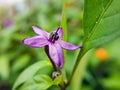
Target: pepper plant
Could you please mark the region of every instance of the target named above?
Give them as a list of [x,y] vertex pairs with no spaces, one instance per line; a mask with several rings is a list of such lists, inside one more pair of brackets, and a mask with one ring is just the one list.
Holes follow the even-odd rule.
[[[85,69],[87,62],[87,58],[89,54],[88,51],[93,48],[94,48],[111,41],[116,38],[120,36],[120,0],[84,0],[84,7],[83,22],[84,36],[82,44],[82,46],[77,46],[66,42],[62,40],[62,36],[63,34],[63,39],[66,40],[68,30],[67,29],[67,20],[66,9],[64,6],[65,1],[63,1],[62,15],[61,22],[60,26],[57,27],[60,27],[50,33],[48,33],[45,31],[35,26],[33,26],[33,31],[39,35],[29,38],[24,39],[22,42],[28,46],[37,48],[44,47],[49,60],[40,61],[34,64],[21,73],[17,80],[16,81],[13,87],[13,90],[19,90],[17,89],[24,90],[44,90],[49,89],[53,86],[58,86],[56,87],[61,89],[59,90],[65,90],[71,85],[73,80],[75,82],[77,86],[79,86],[83,76],[79,77],[80,74],[84,76]],[[67,56],[65,52],[63,53],[62,47],[63,48],[69,50],[79,49],[80,47],[80,50],[75,61],[75,64],[71,72],[70,76],[66,77],[65,72],[64,65],[63,67],[64,62],[64,53],[66,57],[68,57]],[[54,68],[54,70],[52,70],[52,75],[42,74],[38,74],[37,72],[44,69],[45,67]],[[76,86],[76,90],[80,90],[77,88]],[[65,57],[65,62],[66,60],[66,58]]]

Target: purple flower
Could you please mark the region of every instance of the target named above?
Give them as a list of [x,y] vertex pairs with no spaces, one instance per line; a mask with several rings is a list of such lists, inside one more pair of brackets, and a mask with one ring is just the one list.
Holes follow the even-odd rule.
[[65,42],[62,40],[63,31],[62,28],[59,27],[59,28],[51,33],[45,32],[47,31],[42,30],[35,26],[32,27],[35,33],[39,35],[33,37],[24,39],[22,42],[26,45],[31,46],[29,47],[39,48],[44,46],[47,47],[48,51],[48,52],[47,54],[52,61],[55,65],[58,65],[58,67],[62,68],[64,60],[64,56],[63,53],[62,48],[65,49],[70,50],[74,50],[80,48],[82,48],[82,46],[76,46],[72,44]]
[[3,26],[7,28],[13,25],[13,21],[11,19],[7,19],[3,22]]

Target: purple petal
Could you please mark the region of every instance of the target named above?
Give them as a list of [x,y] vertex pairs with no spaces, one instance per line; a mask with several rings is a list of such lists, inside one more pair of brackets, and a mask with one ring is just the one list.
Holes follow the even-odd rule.
[[59,62],[59,67],[62,68],[64,60],[64,56],[63,53],[62,48],[59,44],[55,44],[55,46],[58,52]]
[[58,67],[62,68],[63,64],[64,58],[63,54],[62,49],[59,44],[49,44],[49,54],[54,63],[58,65]]
[[65,42],[61,40],[60,43],[61,47],[68,50],[76,50],[74,49],[82,48],[82,46],[78,46],[71,44],[67,42]]
[[57,32],[59,36],[59,38],[62,38],[63,33],[63,29],[59,27],[58,29],[53,32]]
[[42,47],[48,45],[49,42],[47,41],[48,40],[40,36],[35,36],[33,37],[24,39],[23,41],[22,39],[22,43],[24,43],[24,44],[29,46],[32,47],[37,48]]
[[43,36],[47,38],[49,37],[49,33],[43,30],[42,30],[35,26],[32,26],[33,29],[36,34]]

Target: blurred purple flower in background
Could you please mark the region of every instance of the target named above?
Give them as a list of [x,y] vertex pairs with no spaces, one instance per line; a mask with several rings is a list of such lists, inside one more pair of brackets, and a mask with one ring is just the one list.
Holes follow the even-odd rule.
[[62,68],[64,60],[64,56],[63,53],[62,48],[69,50],[74,50],[80,48],[82,48],[82,46],[76,46],[72,44],[65,42],[62,40],[63,31],[62,28],[59,27],[59,28],[51,33],[45,32],[47,31],[42,30],[35,26],[32,27],[35,33],[39,35],[33,37],[24,39],[22,42],[26,45],[31,46],[29,47],[39,48],[44,46],[49,48],[47,48],[48,50],[47,54],[52,61],[55,65],[58,65],[58,67]]
[[11,27],[13,25],[13,21],[11,19],[7,19],[3,22],[3,26],[6,28]]

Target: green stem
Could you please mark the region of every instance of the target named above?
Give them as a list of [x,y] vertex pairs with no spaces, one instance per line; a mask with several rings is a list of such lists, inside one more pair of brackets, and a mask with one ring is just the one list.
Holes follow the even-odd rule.
[[68,81],[65,86],[66,87],[70,84],[75,73],[79,65],[79,61],[80,62],[82,58],[85,53],[83,50],[83,47],[79,52],[78,56],[77,57],[76,62],[72,71],[72,73]]

